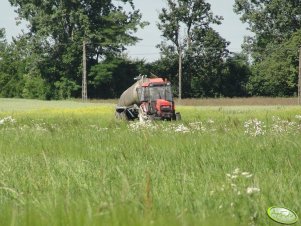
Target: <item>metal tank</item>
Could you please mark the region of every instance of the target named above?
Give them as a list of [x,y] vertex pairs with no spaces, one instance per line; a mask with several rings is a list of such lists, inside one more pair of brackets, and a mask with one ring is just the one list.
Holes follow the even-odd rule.
[[138,105],[140,103],[138,98],[137,89],[137,88],[141,87],[144,82],[148,82],[150,80],[144,76],[138,78],[139,80],[126,90],[122,93],[118,102],[117,107],[128,107],[133,105],[136,104]]

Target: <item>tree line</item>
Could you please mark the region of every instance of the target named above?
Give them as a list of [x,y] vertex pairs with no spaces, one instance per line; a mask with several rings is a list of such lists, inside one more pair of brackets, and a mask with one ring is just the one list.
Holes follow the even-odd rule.
[[270,96],[290,96],[297,95],[298,66],[298,51],[301,41],[301,5],[295,0],[235,0],[233,8],[254,35],[245,39],[241,53],[231,53],[228,49],[229,43],[212,27],[222,23],[223,18],[214,14],[209,3],[204,0],[166,0],[166,7],[161,10],[158,16],[159,21],[157,25],[162,35],[162,42],[157,45],[160,50],[160,59],[150,63],[143,60],[132,59],[125,54],[126,46],[136,44],[139,40],[135,35],[136,31],[148,25],[147,21],[142,21],[142,12],[136,9],[133,0],[114,1],[110,0],[95,1],[91,0],[42,1],[30,0],[9,0],[10,4],[16,8],[18,19],[27,21],[29,31],[13,38],[12,42],[6,42],[5,29],[0,29],[0,96],[45,99],[79,98],[81,94],[82,70],[82,42],[86,42],[87,56],[88,98],[118,98],[123,91],[133,83],[133,78],[141,74],[154,74],[169,79],[174,85],[174,95],[186,98],[213,97]]

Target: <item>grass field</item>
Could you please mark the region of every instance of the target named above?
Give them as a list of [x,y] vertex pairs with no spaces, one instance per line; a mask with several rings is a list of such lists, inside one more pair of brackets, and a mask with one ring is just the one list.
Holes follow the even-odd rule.
[[301,215],[300,193],[301,189],[301,150],[301,107],[292,105],[248,106],[183,106],[178,107],[183,120],[179,122],[157,122],[142,124],[138,122],[123,122],[114,120],[114,104],[97,101],[90,103],[81,103],[77,101],[54,101],[48,102],[32,100],[0,99],[0,225],[54,226],[59,225],[81,226],[86,225],[171,226],[184,225],[276,225],[266,215],[267,208],[276,205],[288,207]]

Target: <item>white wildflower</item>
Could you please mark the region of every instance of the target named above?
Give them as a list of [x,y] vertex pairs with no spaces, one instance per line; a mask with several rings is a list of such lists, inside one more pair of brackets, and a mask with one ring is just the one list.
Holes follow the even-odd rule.
[[233,174],[239,174],[240,170],[241,169],[237,168],[233,171]]
[[43,128],[43,123],[41,124],[35,124],[35,129],[38,131],[47,131],[47,130],[44,126]]
[[213,124],[215,122],[211,119],[209,119],[207,121],[209,124]]
[[17,121],[11,117],[13,116],[9,116],[7,117],[6,117],[2,119],[0,119],[0,125],[2,125],[6,123],[14,123]]
[[189,128],[188,128],[182,124],[178,125],[175,129],[175,132],[180,132],[185,133],[190,132]]
[[107,131],[109,129],[105,127],[99,127],[96,125],[91,125],[89,126],[99,132],[103,131]]
[[253,176],[251,173],[247,172],[243,172],[240,174],[246,178],[249,178]]
[[19,129],[22,130],[26,130],[30,128],[28,125],[22,125],[24,126],[20,126]]
[[247,194],[251,194],[255,193],[260,192],[260,189],[256,187],[248,187],[246,191]]
[[278,117],[280,116],[272,116],[272,120],[273,122],[278,121],[282,120]]
[[246,134],[253,136],[265,135],[265,127],[264,122],[261,121],[257,119],[250,119],[244,123],[245,133]]
[[295,115],[295,118],[301,120],[301,115]]
[[285,132],[287,133],[288,132],[294,131],[299,128],[296,122],[292,122],[288,120],[282,120],[278,117],[272,116],[273,123],[271,127],[272,132],[276,133],[281,134]]
[[146,121],[142,122],[138,121],[139,122],[134,122],[129,124],[128,127],[130,130],[134,132],[134,131],[138,131],[142,129],[146,129],[153,130],[157,129],[157,126],[150,121]]
[[199,122],[193,122],[189,123],[189,127],[193,130],[198,131],[204,131],[208,130],[206,128],[201,121]]
[[219,209],[223,208],[223,205],[221,205],[218,207]]
[[251,174],[248,172],[242,172],[241,175],[244,176]]
[[229,132],[230,130],[231,129],[226,126],[228,125],[225,125],[221,128],[223,128],[224,132]]
[[109,128],[103,127],[104,128],[101,127],[97,129],[99,130],[97,131],[107,131],[108,129]]
[[273,124],[271,127],[271,128],[273,132],[281,134],[281,133],[285,132],[285,129],[281,126],[277,124]]

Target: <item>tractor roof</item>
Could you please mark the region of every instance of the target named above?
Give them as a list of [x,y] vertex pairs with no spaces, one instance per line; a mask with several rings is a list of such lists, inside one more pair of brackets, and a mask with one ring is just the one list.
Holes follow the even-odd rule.
[[143,87],[147,87],[151,85],[149,84],[162,84],[162,85],[167,83],[161,78],[150,78],[149,81],[143,83],[142,85]]

